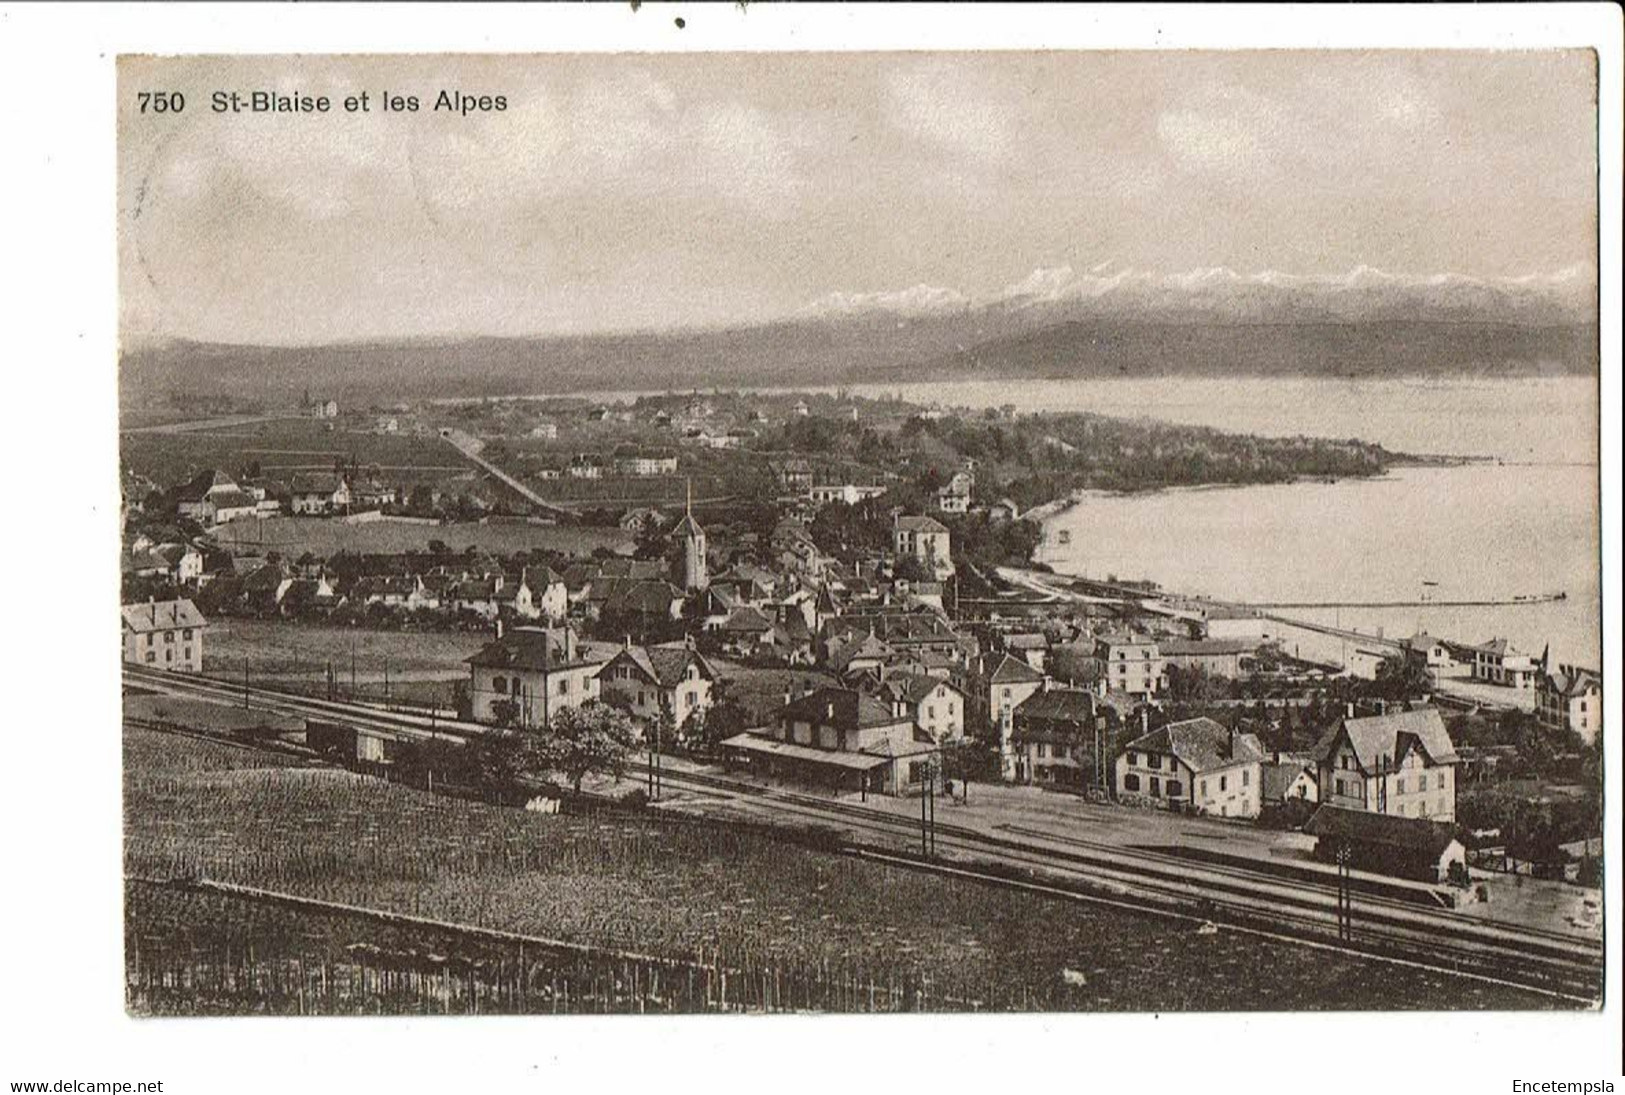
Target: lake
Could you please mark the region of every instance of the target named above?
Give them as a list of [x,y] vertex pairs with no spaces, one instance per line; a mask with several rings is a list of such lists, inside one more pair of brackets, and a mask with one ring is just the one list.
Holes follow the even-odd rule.
[[[1426,590],[1437,600],[1461,600],[1566,591],[1566,601],[1536,605],[1458,608],[1290,610],[1287,615],[1396,637],[1424,629],[1436,636],[1471,642],[1501,636],[1537,656],[1548,641],[1556,658],[1600,665],[1600,609],[1596,385],[1588,379],[1369,381],[1292,379],[1164,380],[984,383],[858,388],[857,395],[896,393],[907,399],[976,408],[1013,404],[1021,411],[1090,411],[1126,417],[1147,417],[1255,434],[1360,438],[1398,451],[1496,457],[1505,464],[1399,468],[1380,479],[1167,491],[1135,495],[1091,494],[1046,522],[1046,544],[1038,557],[1063,573],[1149,578],[1177,591],[1252,601],[1420,600]],[[1070,533],[1070,545],[1058,544],[1060,530]]]

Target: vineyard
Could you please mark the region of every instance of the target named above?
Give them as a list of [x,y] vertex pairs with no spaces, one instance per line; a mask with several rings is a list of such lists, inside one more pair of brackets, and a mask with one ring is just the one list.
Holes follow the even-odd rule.
[[[126,875],[133,878],[207,880],[531,937],[522,963],[515,942],[464,939],[452,947],[444,931],[212,896],[154,890],[129,904],[127,962],[132,1010],[174,1013],[232,1010],[309,1011],[796,1010],[1183,1010],[1327,1007],[1326,978],[1336,980],[1336,1006],[1349,1008],[1540,1007],[1542,999],[1511,990],[1225,932],[1198,934],[1187,923],[954,881],[832,853],[742,827],[621,815],[541,815],[443,797],[316,765],[302,765],[225,745],[126,729]],[[425,961],[428,954],[471,963],[455,968]]]

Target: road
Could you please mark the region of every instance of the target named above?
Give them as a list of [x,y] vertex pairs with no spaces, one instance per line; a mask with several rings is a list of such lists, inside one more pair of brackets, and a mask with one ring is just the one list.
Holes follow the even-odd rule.
[[544,498],[521,481],[479,455],[484,445],[477,439],[457,429],[442,433],[443,438],[468,460],[512,489],[545,513],[555,517],[573,518],[575,514],[571,510]]
[[[1243,930],[1281,933],[1322,946],[1337,946],[1416,965],[1533,988],[1572,1000],[1591,1001],[1601,989],[1601,941],[1581,935],[1484,920],[1404,899],[1403,887],[1356,897],[1356,938],[1339,941],[1336,930],[1336,888],[1323,877],[1276,874],[1260,865],[1198,861],[1173,849],[1118,844],[990,816],[974,821],[969,813],[953,813],[945,800],[939,805],[933,858],[920,869],[948,869],[998,884],[1013,872],[1078,889],[1079,893],[1161,914],[1195,915]],[[864,853],[907,857],[920,848],[919,800],[879,800],[857,803],[722,776],[675,757],[662,759],[662,777],[668,793],[660,808],[775,824],[811,824],[836,831]],[[265,688],[247,689],[251,705],[280,714],[344,723],[400,740],[467,740],[488,730],[476,724],[385,711],[377,707],[297,697]],[[225,683],[125,666],[128,681],[154,691],[239,703],[245,689]]]
[[181,433],[300,418],[296,415],[282,414],[280,415],[238,415],[125,428],[120,430],[120,434],[144,434],[148,433],[163,434]]

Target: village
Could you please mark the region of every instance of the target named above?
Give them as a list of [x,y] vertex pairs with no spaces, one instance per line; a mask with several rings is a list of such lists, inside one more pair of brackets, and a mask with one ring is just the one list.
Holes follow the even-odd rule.
[[[786,788],[825,799],[934,817],[939,800],[958,822],[1016,827],[1040,819],[1109,843],[1168,838],[1158,816],[1212,823],[1229,856],[1274,865],[1291,856],[1320,883],[1350,871],[1431,887],[1451,906],[1595,928],[1600,865],[1600,674],[1508,647],[1410,636],[1340,666],[1290,657],[1268,612],[1183,597],[1131,578],[1075,583],[1027,562],[1042,532],[980,462],[936,445],[930,464],[865,471],[817,446],[757,455],[760,440],[837,435],[876,409],[826,396],[729,397],[727,414],[710,398],[690,394],[619,409],[576,401],[535,409],[517,400],[446,409],[439,406],[351,421],[366,438],[414,432],[465,460],[460,487],[335,459],[330,469],[298,468],[284,479],[209,466],[165,484],[126,467],[124,661],[147,688],[155,671],[215,679],[249,697],[264,688],[389,711],[447,729],[480,727],[460,755],[308,720],[303,745],[391,777],[479,780],[465,758],[501,747],[514,751],[503,778],[570,772],[565,784],[702,814],[716,804],[681,792],[683,779],[726,778],[736,787]],[[945,411],[897,404],[893,436],[928,436]],[[717,452],[742,455],[765,487],[757,497],[723,493],[739,471],[715,463]],[[338,405],[306,398],[298,423],[328,431]],[[588,493],[549,489],[572,479],[609,489]],[[1450,694],[1445,674],[1477,689]],[[864,424],[869,449],[890,444]],[[457,546],[492,531],[510,539]]]

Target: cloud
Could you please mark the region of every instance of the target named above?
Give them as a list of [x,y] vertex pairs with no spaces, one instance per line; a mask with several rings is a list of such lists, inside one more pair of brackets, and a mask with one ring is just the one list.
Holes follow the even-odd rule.
[[914,65],[889,75],[885,85],[885,103],[888,120],[897,128],[945,153],[980,166],[999,165],[1007,159],[1015,144],[1012,116],[993,90],[986,86],[960,64],[946,60]]

